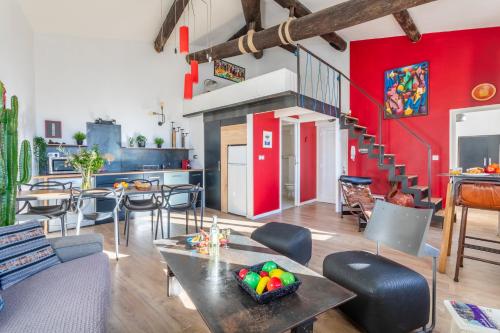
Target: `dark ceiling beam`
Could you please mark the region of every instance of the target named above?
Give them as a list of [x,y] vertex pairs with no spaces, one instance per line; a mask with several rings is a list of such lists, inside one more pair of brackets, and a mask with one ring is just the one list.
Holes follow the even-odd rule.
[[[299,1],[297,0],[273,0],[277,3],[284,8],[289,8],[293,7],[294,16],[298,18],[311,14],[312,12]],[[344,39],[334,32],[320,36],[325,40],[334,48],[339,51],[345,51],[347,47],[347,43]]]
[[185,8],[188,4],[190,0],[174,0],[174,1],[167,15],[157,36],[154,43],[154,47],[157,52],[162,52],[165,44],[170,36],[181,16]]
[[408,10],[404,10],[393,14],[394,17],[402,29],[408,37],[412,42],[417,42],[421,39],[421,35],[412,18]]
[[[398,12],[413,7],[435,1],[437,0],[350,0],[293,20],[289,24],[289,34],[291,39],[296,42],[301,40],[326,34],[350,27]],[[238,40],[232,40],[210,47],[210,48],[189,54],[186,58],[188,60],[195,59],[202,63],[207,61],[207,56],[209,53],[213,60],[226,58],[242,54],[238,46]],[[278,46],[282,44],[278,33],[279,25],[257,32],[253,35],[253,43],[258,50],[262,50],[273,47]],[[246,38],[243,40],[244,48],[248,47]]]
[[[240,29],[227,40],[230,41],[238,38],[247,34],[247,26],[244,26]],[[286,45],[279,45],[279,47],[283,48],[283,49],[295,54],[296,48],[294,45],[288,44]]]
[[[262,31],[261,15],[260,0],[241,0],[241,2],[245,19],[248,30],[252,28],[256,31]],[[256,59],[260,59],[263,55],[263,50],[260,51],[253,54]]]

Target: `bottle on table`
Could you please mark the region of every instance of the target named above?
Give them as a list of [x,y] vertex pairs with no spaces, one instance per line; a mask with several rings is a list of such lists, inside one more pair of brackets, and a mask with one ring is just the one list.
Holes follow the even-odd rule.
[[218,221],[218,217],[214,215],[212,221],[212,225],[210,229],[210,230],[209,251],[210,255],[218,255],[219,251],[219,232]]

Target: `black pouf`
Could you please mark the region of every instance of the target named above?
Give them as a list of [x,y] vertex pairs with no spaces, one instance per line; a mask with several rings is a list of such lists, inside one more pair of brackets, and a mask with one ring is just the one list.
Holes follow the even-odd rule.
[[307,264],[311,258],[312,252],[312,239],[310,230],[299,226],[284,223],[270,222],[257,229],[251,234],[251,238],[285,256],[303,265]]
[[425,278],[417,272],[381,256],[361,251],[347,251],[328,255],[323,262],[323,275],[333,281],[357,294],[356,298],[342,305],[340,309],[356,323],[370,333],[394,333],[398,332],[405,333],[424,327],[428,323],[430,307],[430,297],[428,284]]

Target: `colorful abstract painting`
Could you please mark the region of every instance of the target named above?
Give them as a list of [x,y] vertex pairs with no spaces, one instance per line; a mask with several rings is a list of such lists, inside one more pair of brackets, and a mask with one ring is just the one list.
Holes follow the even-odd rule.
[[416,64],[390,70],[385,72],[385,107],[384,118],[387,119],[401,118],[426,115],[428,114],[428,84],[429,66],[428,61]]
[[214,76],[220,77],[234,82],[241,82],[245,80],[245,68],[238,66],[223,60],[214,60]]

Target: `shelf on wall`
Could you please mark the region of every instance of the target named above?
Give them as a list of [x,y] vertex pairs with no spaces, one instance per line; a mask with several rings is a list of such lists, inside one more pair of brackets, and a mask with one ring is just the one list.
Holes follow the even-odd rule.
[[147,147],[122,147],[122,149],[139,149],[156,150],[192,150],[195,148],[165,148]]
[[80,145],[66,144],[48,143],[48,146],[51,147],[57,147],[62,146],[60,147],[75,148],[85,148],[89,146],[85,145]]

